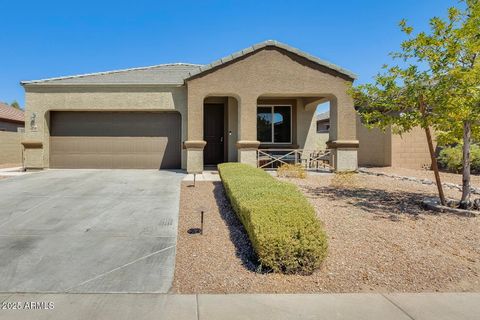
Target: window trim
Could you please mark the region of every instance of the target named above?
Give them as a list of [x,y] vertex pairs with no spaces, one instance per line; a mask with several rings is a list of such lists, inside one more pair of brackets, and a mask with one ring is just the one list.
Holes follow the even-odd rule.
[[[264,107],[268,107],[271,108],[272,121],[273,121],[274,117],[274,107],[289,107],[290,109],[290,141],[288,142],[274,142],[274,126],[273,122],[272,122],[271,129],[272,137],[272,141],[268,142],[266,142],[260,141],[261,144],[278,145],[291,145],[293,142],[293,106],[290,104],[259,104],[261,105],[257,105],[257,118],[258,116],[258,108]],[[258,123],[256,129],[258,130]]]

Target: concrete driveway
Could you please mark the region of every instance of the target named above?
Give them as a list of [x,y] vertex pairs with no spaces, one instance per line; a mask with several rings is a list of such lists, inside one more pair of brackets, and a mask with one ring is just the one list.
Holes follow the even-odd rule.
[[49,170],[44,172],[0,180],[0,292],[72,292],[76,293],[117,292],[167,292],[172,284],[175,258],[175,251],[179,204],[180,183],[185,174],[168,171],[142,170]]

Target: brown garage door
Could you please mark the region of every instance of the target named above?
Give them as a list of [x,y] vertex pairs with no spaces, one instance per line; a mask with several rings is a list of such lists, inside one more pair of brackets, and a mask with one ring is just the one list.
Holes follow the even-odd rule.
[[181,167],[181,117],[179,113],[173,112],[51,112],[50,121],[50,168],[124,168],[153,169],[176,169]]

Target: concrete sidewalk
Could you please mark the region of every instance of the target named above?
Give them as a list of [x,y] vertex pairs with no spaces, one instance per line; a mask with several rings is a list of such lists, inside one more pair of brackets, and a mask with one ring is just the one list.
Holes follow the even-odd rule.
[[192,182],[195,180],[197,182],[212,182],[221,181],[220,175],[219,174],[217,170],[205,170],[201,173],[197,174],[188,174],[184,177],[183,181],[187,181]]
[[7,168],[0,168],[0,176],[8,177],[17,176],[21,176],[34,173],[39,171],[23,171],[23,168],[21,167],[9,167]]
[[[207,319],[211,320],[262,319],[284,320],[289,319],[344,319],[367,320],[386,319],[390,320],[433,319],[437,320],[450,319],[480,319],[480,293],[421,293],[417,294],[298,294],[205,295],[120,294],[0,294],[2,305],[0,312],[0,319],[119,319],[163,319],[190,320]],[[35,306],[27,303],[42,303],[43,310],[3,310],[18,306]]]

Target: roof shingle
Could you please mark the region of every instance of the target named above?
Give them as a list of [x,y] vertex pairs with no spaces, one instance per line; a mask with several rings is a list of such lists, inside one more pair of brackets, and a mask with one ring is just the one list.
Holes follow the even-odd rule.
[[28,84],[88,84],[154,84],[177,85],[183,85],[185,77],[200,68],[201,65],[181,63],[172,63],[152,66],[111,71],[78,75],[28,81],[22,81],[21,85]]
[[0,102],[0,119],[1,119],[20,122],[24,122],[24,112],[21,110],[12,107],[6,104]]
[[320,59],[291,46],[272,40],[268,40],[263,42],[259,43],[206,65],[182,63],[164,64],[146,67],[134,68],[94,73],[69,76],[27,81],[22,81],[21,85],[33,85],[37,84],[42,85],[56,84],[63,85],[109,85],[136,84],[140,85],[144,84],[149,85],[183,85],[188,79],[238,58],[266,47],[276,47],[288,51],[345,76],[349,79],[353,80],[357,77],[354,73],[329,62]]

